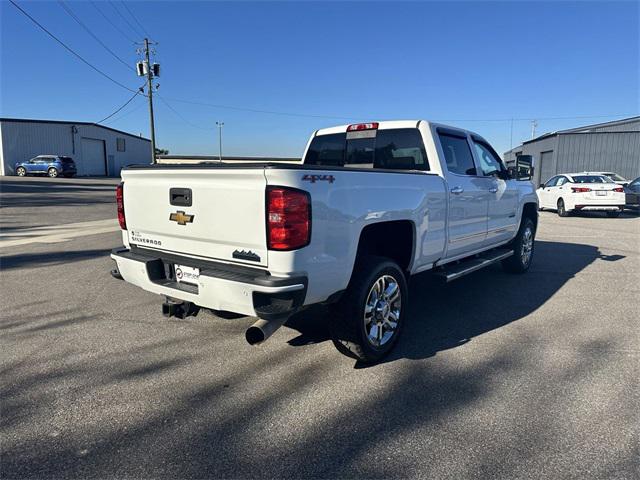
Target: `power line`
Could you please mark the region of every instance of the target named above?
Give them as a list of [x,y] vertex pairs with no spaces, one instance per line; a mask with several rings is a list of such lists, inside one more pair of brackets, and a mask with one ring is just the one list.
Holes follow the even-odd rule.
[[121,0],[120,2],[124,7],[136,23],[142,30],[142,31],[147,37],[151,37],[147,32],[143,25],[139,22],[137,18],[129,8],[124,1]]
[[59,39],[18,5],[14,0],[9,0],[11,4],[15,6],[19,11],[27,17],[35,24],[68,51],[84,63],[95,71],[115,84],[133,93],[136,93],[136,91],[119,82],[93,65]]
[[[245,107],[218,104],[174,98],[165,97],[165,100],[188,104],[204,106],[214,108],[236,110],[257,113],[299,117],[331,119],[354,120],[365,118],[365,116],[357,117],[352,117],[333,115],[307,114],[301,113],[265,110]],[[510,118],[474,119],[465,119],[461,118],[451,119],[434,119],[434,121],[443,122],[494,122],[531,121],[533,118]],[[632,116],[635,114],[610,114],[608,115],[588,115],[576,116],[554,117],[544,117],[536,116],[535,119],[540,120],[561,120],[599,118],[619,117]],[[373,118],[376,116],[366,116],[366,118]]]
[[[128,111],[123,113],[123,114],[111,119],[108,121],[103,121],[103,124],[112,124],[141,109],[146,104],[144,102],[140,103],[139,103],[132,108]],[[137,96],[133,98],[139,98],[139,96]]]
[[138,92],[137,92],[130,98],[120,107],[112,113],[98,122],[94,123],[99,124],[112,117],[115,115],[128,105],[135,98],[140,94],[140,90],[142,90],[142,86]]
[[96,9],[105,20],[109,23],[124,37],[132,43],[133,43],[137,42],[129,36],[124,32],[113,22],[106,15],[97,5],[93,0],[90,0],[90,4]]
[[129,27],[131,30],[136,36],[141,34],[141,36],[144,36],[144,32],[139,32],[126,18],[116,6],[112,1],[108,0],[108,2],[116,12],[124,21]]
[[211,130],[211,128],[206,128],[199,125],[195,124],[188,120],[173,107],[169,104],[167,100],[163,97],[158,94],[155,95],[163,102],[165,106],[171,110],[175,115],[185,123],[195,128],[205,130]]
[[301,117],[303,117],[333,119],[355,120],[358,118],[352,117],[333,116],[327,115],[305,114],[299,113],[276,111],[264,110],[245,107],[215,104],[166,97],[166,100],[188,104],[206,106],[214,108],[227,109],[257,113]]
[[58,0],[58,4],[65,10],[67,14],[73,18],[87,33],[91,36],[107,51],[116,59],[121,63],[127,68],[131,70],[136,71],[131,65],[116,54],[94,34],[74,13],[70,8],[63,0]]

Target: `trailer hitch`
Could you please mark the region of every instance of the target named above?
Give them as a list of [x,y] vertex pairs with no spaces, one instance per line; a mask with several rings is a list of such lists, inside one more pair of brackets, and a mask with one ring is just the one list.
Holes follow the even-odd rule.
[[181,301],[175,300],[168,297],[162,305],[162,315],[168,318],[174,317],[182,319],[191,316],[197,316],[201,308],[192,302]]

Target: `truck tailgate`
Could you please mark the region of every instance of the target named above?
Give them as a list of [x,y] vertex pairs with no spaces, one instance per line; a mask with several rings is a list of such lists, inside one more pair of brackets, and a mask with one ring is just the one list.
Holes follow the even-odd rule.
[[122,171],[124,186],[124,205],[129,243],[133,245],[193,256],[251,265],[267,266],[266,230],[265,225],[265,195],[266,181],[263,167],[254,168],[164,169],[126,169]]

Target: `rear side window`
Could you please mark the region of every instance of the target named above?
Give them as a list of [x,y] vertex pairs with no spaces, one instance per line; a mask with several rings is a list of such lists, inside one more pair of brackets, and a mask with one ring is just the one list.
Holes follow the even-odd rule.
[[439,136],[447,166],[449,172],[461,175],[477,175],[476,170],[471,151],[467,139],[439,132]]
[[424,145],[419,130],[415,128],[399,129],[373,130],[315,136],[310,145],[304,163],[312,165],[335,166],[359,168],[370,168],[412,170],[428,170],[429,166]]

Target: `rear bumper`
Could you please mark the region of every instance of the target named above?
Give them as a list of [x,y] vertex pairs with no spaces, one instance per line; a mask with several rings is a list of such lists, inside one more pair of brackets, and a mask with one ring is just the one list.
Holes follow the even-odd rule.
[[[134,247],[130,249],[122,248],[112,251],[111,258],[116,262],[119,274],[126,281],[142,288],[147,291],[185,301],[192,302],[202,307],[260,317],[269,320],[288,316],[296,312],[304,303],[308,283],[306,276],[277,277],[264,270],[254,268],[201,260]],[[180,283],[174,279],[173,264],[192,266],[201,269],[197,285]]]
[[576,205],[574,208],[579,211],[620,211],[624,209],[624,204],[613,204],[611,205]]

